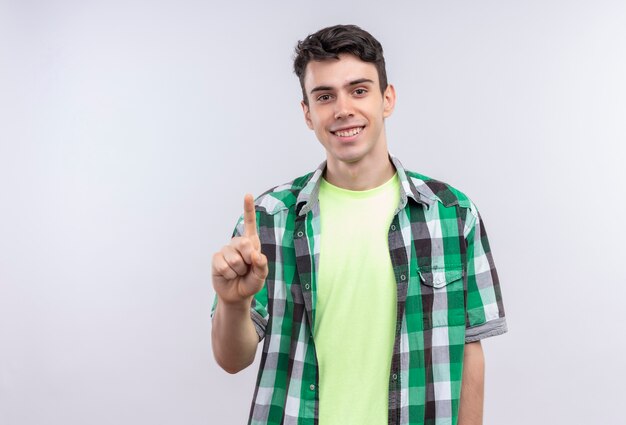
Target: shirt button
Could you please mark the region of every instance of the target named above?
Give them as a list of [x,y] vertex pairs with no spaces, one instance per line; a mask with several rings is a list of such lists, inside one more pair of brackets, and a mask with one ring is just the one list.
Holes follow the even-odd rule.
[[308,284],[305,284],[305,289],[309,290],[310,288],[310,284],[306,283]]
[[402,281],[405,281],[406,279],[406,277],[403,273],[400,277],[401,282]]
[[396,230],[396,226],[392,224],[391,226],[391,230],[394,231]]
[[398,377],[397,374],[394,373],[392,376],[392,378],[395,382],[396,381]]
[[310,388],[311,391],[314,391],[315,389],[315,385],[313,384],[311,384],[309,388]]
[[297,234],[298,237],[301,237],[305,234],[301,231],[298,231]]

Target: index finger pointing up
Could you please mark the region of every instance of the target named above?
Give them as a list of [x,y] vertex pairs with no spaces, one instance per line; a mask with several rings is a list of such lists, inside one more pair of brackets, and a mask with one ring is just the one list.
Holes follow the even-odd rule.
[[246,194],[244,198],[244,235],[248,237],[257,237],[256,221],[256,217],[254,205],[254,200],[252,194]]

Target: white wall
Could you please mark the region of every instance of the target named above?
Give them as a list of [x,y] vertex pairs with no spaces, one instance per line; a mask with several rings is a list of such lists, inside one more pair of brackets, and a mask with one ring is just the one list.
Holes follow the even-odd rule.
[[622,1],[463,1],[415,2],[255,1],[219,3],[196,1],[0,1],[0,423],[4,425],[242,424],[246,421],[255,380],[256,364],[236,377],[216,367],[210,352],[211,254],[228,241],[246,190],[256,194],[315,168],[323,158],[323,151],[303,122],[299,104],[300,88],[290,66],[295,42],[319,28],[336,23],[357,23],[374,34],[385,47],[389,77],[400,95],[395,114],[386,122],[391,149],[408,167],[450,183],[469,194],[482,211],[501,279],[510,332],[484,342],[487,361],[485,424],[614,424],[622,422],[624,363],[625,230],[626,54],[626,4]]

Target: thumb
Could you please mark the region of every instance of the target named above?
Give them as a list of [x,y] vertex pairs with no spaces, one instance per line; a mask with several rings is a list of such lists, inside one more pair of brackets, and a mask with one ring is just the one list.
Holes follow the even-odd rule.
[[268,261],[265,255],[258,251],[253,251],[251,258],[252,262],[252,266],[251,270],[254,275],[261,280],[265,280],[268,274]]

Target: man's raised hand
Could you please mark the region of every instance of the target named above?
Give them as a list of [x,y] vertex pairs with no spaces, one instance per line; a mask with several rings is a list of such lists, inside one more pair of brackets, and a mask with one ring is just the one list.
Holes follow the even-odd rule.
[[261,252],[260,240],[256,228],[256,219],[253,196],[247,193],[244,198],[244,232],[242,236],[232,238],[229,244],[213,255],[212,267],[213,285],[220,302],[228,304],[244,304],[249,305],[254,295],[261,290],[268,273],[267,257]]

